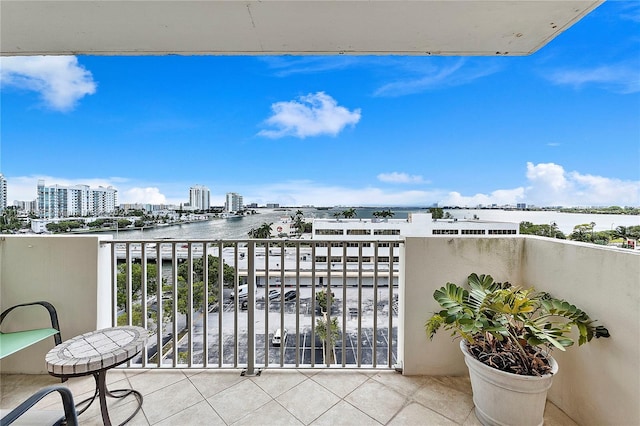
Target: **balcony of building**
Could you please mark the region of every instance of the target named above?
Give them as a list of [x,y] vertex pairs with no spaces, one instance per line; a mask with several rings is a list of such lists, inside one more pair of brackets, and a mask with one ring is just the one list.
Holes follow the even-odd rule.
[[[314,366],[305,361],[282,362],[276,353],[267,364],[257,356],[255,360],[260,376],[241,376],[249,362],[240,356],[220,365],[215,358],[206,367],[190,356],[162,363],[134,364],[108,372],[110,383],[127,382],[145,394],[143,409],[133,420],[145,424],[180,422],[180,416],[202,419],[209,413],[212,423],[256,423],[256,415],[265,423],[333,423],[338,419],[363,419],[367,422],[413,424],[417,416],[432,423],[475,424],[465,363],[455,341],[444,333],[429,342],[422,328],[426,319],[437,307],[432,297],[433,291],[448,281],[462,283],[470,272],[487,273],[498,279],[535,287],[571,301],[607,326],[613,337],[592,342],[586,346],[553,353],[561,366],[548,396],[547,417],[549,424],[640,424],[640,410],[636,402],[640,390],[639,345],[640,325],[639,254],[627,250],[528,236],[507,238],[491,237],[450,238],[446,237],[406,238],[399,248],[399,262],[388,269],[397,270],[397,316],[384,317],[383,324],[390,318],[398,336],[391,365],[382,356],[377,364],[343,364],[339,359],[328,367],[319,357]],[[114,324],[114,245],[95,236],[6,236],[0,244],[0,283],[2,308],[27,300],[50,300],[60,311],[63,339]],[[45,341],[2,360],[2,408],[11,407],[21,395],[57,380],[45,374],[44,356],[53,344]],[[79,399],[92,388],[93,379],[72,379],[69,384]],[[44,319],[18,316],[12,320],[26,327]],[[114,407],[114,416],[126,416],[127,406]],[[91,424],[89,411],[81,420]],[[339,293],[340,280],[331,278]],[[296,274],[305,272],[302,266],[296,266]],[[236,338],[244,339],[241,326]]]

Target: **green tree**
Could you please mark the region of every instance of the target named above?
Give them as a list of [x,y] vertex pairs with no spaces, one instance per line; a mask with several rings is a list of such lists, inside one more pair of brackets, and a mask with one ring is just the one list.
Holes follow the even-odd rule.
[[343,211],[342,214],[343,215],[345,219],[349,219],[353,218],[357,216],[357,213],[355,208],[350,208],[348,209]]
[[261,226],[257,228],[253,228],[249,230],[248,234],[250,238],[261,239],[267,239],[271,237],[271,228],[273,224],[272,222],[268,223],[264,222]]
[[[142,316],[142,308],[141,303],[133,303],[132,306],[132,316],[131,325],[143,327]],[[118,326],[128,325],[128,316],[126,312],[124,312],[118,316],[117,320]],[[152,322],[156,322],[157,312],[152,310],[147,310],[148,319]],[[148,328],[153,329],[153,324],[148,324]]]
[[[117,301],[119,309],[124,309],[126,304],[127,296],[126,284],[127,276],[127,265],[124,263],[118,265],[117,284]],[[141,297],[142,281],[142,266],[137,263],[132,263],[131,268],[131,283],[132,293],[130,296],[132,299]],[[157,288],[157,268],[155,264],[147,264],[147,295],[152,296],[156,294]]]
[[21,222],[17,215],[17,210],[14,208],[8,207],[3,210],[0,216],[0,232],[12,232],[18,230],[21,226]]
[[125,228],[133,223],[129,220],[125,219],[118,219],[116,223],[118,228]]
[[595,223],[592,222],[588,224],[582,224],[574,226],[573,232],[568,236],[571,240],[583,242],[593,242],[594,238],[594,231]]
[[[327,310],[327,290],[323,289],[319,291],[315,295],[317,306],[319,306],[322,312],[326,312]],[[329,306],[333,305],[335,295],[332,291],[329,297]]]
[[[192,270],[193,274],[192,303],[194,309],[206,312],[207,308],[204,304],[204,277],[203,262],[202,258],[197,258],[193,260]],[[189,299],[188,296],[189,288],[188,283],[189,269],[188,262],[182,262],[178,267],[178,280],[177,287],[178,293],[176,297],[177,301],[177,311],[182,314],[189,316],[191,315],[188,304]],[[208,259],[208,303],[210,304],[219,300],[219,258],[209,254]],[[235,268],[223,263],[223,285],[227,287],[233,286],[235,275]],[[166,306],[169,311],[173,309],[171,299]],[[166,286],[166,291],[172,291],[171,286]]]
[[432,215],[432,219],[442,219],[444,216],[444,212],[442,208],[432,207],[433,208],[429,208],[429,211]]
[[341,216],[342,218],[343,212],[335,212],[333,213],[334,219],[335,217],[338,221],[339,220]]
[[375,218],[380,218],[384,219],[392,217],[396,214],[389,209],[385,210],[379,211],[374,211],[371,215]]
[[291,217],[292,222],[298,236],[302,235],[306,230],[307,229],[306,225],[306,221],[304,219],[304,214],[301,210],[297,210],[297,211],[294,216],[293,214]]
[[[219,282],[219,260],[218,256],[208,255],[208,283],[210,287],[217,287]],[[195,258],[192,263],[193,277],[193,282],[204,282],[203,258]],[[223,285],[228,287],[232,286],[235,278],[235,269],[231,266],[223,263]],[[180,277],[186,282],[188,281],[189,267],[188,262],[182,262],[178,267],[178,277]]]
[[554,222],[550,224],[541,224],[537,225],[527,221],[520,222],[519,230],[520,234],[524,234],[533,235],[543,236],[553,238],[564,239],[567,237],[557,228],[557,224]]
[[94,221],[86,223],[88,224],[86,225],[92,228],[97,227],[102,227],[105,223],[109,223],[113,222],[109,219],[97,219]]
[[318,318],[316,322],[315,332],[323,343],[323,351],[324,363],[331,364],[335,362],[335,354],[334,349],[339,336],[339,325],[336,317],[332,317],[329,322],[325,313],[322,318]]
[[67,232],[71,230],[80,228],[84,226],[84,222],[77,220],[66,220],[64,221],[60,221],[56,223],[50,223],[46,225],[48,231],[56,233]]

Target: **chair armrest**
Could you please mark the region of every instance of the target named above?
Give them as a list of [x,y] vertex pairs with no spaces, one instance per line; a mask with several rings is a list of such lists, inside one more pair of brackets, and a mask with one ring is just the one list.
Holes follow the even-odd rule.
[[78,422],[77,415],[72,394],[70,390],[66,387],[57,385],[43,388],[31,396],[1,419],[0,423],[7,426],[11,424],[24,414],[39,401],[50,393],[57,391],[60,393],[62,399],[65,416],[59,419],[55,424],[66,424],[70,426],[77,426]]
[[57,313],[54,307],[51,303],[44,301],[36,301],[38,302],[33,302],[16,305],[9,308],[0,314],[0,324],[10,312],[17,308],[22,307],[36,305],[40,305],[47,309],[49,313],[51,321],[52,328],[58,330],[58,333],[54,335],[55,344],[58,345],[62,343]]

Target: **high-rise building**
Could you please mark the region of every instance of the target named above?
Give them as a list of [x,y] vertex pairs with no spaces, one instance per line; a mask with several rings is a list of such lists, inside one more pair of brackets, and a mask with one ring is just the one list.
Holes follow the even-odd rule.
[[210,207],[210,191],[208,187],[200,185],[196,185],[190,188],[189,202],[190,206],[193,210],[208,210]]
[[86,185],[64,186],[59,185],[49,186],[45,186],[44,180],[39,180],[37,188],[37,204],[38,216],[41,218],[57,218],[73,216],[84,216],[108,214],[115,212],[117,204],[117,189],[110,186],[106,188],[100,187],[92,189]]
[[229,212],[235,212],[239,211],[243,209],[243,197],[236,193],[231,192],[226,194],[225,210]]
[[0,212],[5,210],[7,206],[7,181],[4,177],[2,173],[0,173]]

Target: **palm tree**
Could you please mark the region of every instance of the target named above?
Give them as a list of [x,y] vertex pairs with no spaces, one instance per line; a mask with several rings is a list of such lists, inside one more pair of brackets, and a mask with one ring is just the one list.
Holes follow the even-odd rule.
[[316,327],[315,329],[316,333],[323,343],[323,355],[325,364],[331,364],[335,362],[335,353],[334,348],[339,336],[339,327],[336,316],[329,321],[325,312],[322,318],[318,318],[316,322]]
[[379,217],[385,218],[389,218],[394,216],[396,214],[389,209],[385,210],[379,213],[381,213],[381,216]]
[[340,217],[343,215],[343,212],[334,212],[333,215],[339,222]]
[[249,230],[248,234],[250,238],[261,239],[267,239],[271,237],[271,232],[272,232],[271,228],[273,224],[274,223],[268,223],[264,222],[260,227]]
[[299,236],[303,233],[305,228],[304,213],[300,210],[299,210],[295,213],[296,214],[291,216],[291,219],[293,223],[294,228],[297,230],[297,235]]
[[343,215],[345,219],[350,219],[356,216],[357,216],[356,209],[354,208],[350,208],[350,209],[343,211],[342,214]]

